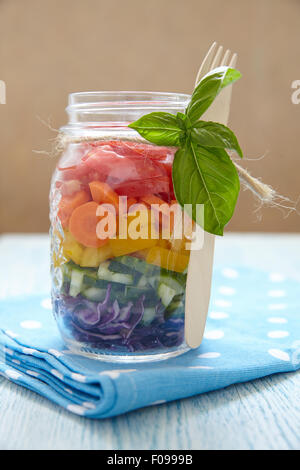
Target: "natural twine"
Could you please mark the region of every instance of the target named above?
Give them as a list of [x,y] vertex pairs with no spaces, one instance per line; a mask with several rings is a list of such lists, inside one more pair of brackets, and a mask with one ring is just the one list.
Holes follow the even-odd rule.
[[[271,186],[266,184],[259,179],[251,175],[248,170],[239,165],[235,160],[232,160],[237,170],[241,184],[244,188],[250,190],[260,203],[258,210],[262,206],[268,206],[283,209],[287,217],[290,212],[296,211],[298,214],[299,212],[297,208],[299,201],[298,199],[295,203],[288,198],[277,193]],[[122,137],[118,136],[114,137],[110,134],[106,134],[105,130],[101,130],[101,134],[78,136],[69,135],[59,131],[51,126],[51,125],[40,118],[38,119],[52,131],[58,134],[56,136],[52,141],[52,152],[42,151],[35,151],[35,153],[44,154],[56,157],[66,149],[69,144],[85,142],[98,142],[110,140],[119,140],[140,143],[150,143],[137,134],[134,136],[130,130],[122,132]]]
[[[241,166],[234,160],[232,160],[237,170],[241,183],[245,189],[248,189],[258,198],[262,205],[268,205],[280,207],[284,209],[288,209],[290,211],[296,210],[296,203],[294,203],[287,198],[278,194],[274,189],[257,178],[252,176],[246,169]],[[134,136],[129,132],[120,138],[120,136],[113,138],[111,134],[106,134],[103,132],[97,136],[76,136],[68,135],[59,132],[54,142],[54,149],[52,153],[56,155],[64,151],[67,146],[72,143],[91,142],[115,140],[129,141],[139,143],[149,143],[139,135]]]

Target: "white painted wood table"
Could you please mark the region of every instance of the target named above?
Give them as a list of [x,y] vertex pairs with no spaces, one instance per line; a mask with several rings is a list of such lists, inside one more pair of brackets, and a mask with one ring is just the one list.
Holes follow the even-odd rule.
[[[40,396],[0,378],[0,449],[113,449],[117,450],[152,449],[300,449],[300,372],[275,375],[248,383],[231,386],[225,389],[170,403],[135,411],[115,418],[95,421],[75,416],[56,406]],[[44,235],[5,235],[0,238],[0,298],[9,295],[37,292],[48,294],[50,282],[48,272],[48,237]],[[300,235],[290,235],[226,234],[224,238],[216,240],[216,262],[227,264],[243,263],[248,266],[278,270],[279,265],[282,272],[300,281]],[[32,265],[33,252],[38,253],[39,265]]]

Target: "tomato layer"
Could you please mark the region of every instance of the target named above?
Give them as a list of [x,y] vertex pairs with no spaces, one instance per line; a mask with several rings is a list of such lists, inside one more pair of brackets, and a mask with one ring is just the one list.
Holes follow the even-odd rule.
[[[151,194],[160,195],[164,200],[169,201],[174,197],[171,172],[174,153],[172,149],[144,144],[140,144],[117,141],[111,141],[103,143],[95,143],[91,145],[83,144],[83,149],[75,151],[80,157],[80,162],[76,165],[64,166],[57,168],[60,172],[60,179],[63,183],[62,191],[70,186],[70,182],[79,181],[83,187],[94,181],[99,181],[108,184],[117,194],[135,198],[142,197]],[[69,156],[69,161],[74,162]]]

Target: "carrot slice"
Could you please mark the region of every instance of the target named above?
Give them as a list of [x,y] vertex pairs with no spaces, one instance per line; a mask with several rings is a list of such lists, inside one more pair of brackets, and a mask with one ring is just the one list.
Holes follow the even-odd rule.
[[103,240],[97,238],[96,229],[99,218],[96,213],[98,206],[96,202],[92,201],[87,203],[83,204],[75,209],[72,214],[70,218],[69,225],[69,229],[74,238],[83,245],[87,247],[99,247],[105,245],[108,241],[108,239]]
[[[153,205],[158,205],[162,215],[168,216],[170,212],[169,213],[170,206],[169,204],[160,198],[154,195],[147,195],[149,196],[145,196],[140,199],[142,202],[147,203],[145,204],[151,208],[152,208]],[[153,209],[155,210],[154,206]]]
[[160,198],[154,195],[146,195],[148,196],[141,197],[141,199],[140,200],[144,202],[149,206],[150,206],[153,204],[157,204],[161,206],[163,204],[167,204],[167,205],[169,204]]
[[119,201],[119,197],[117,193],[111,189],[109,185],[103,182],[98,181],[94,181],[90,183],[89,184],[90,190],[92,195],[93,201],[97,202],[98,204],[103,203],[108,203],[114,205],[116,209],[116,211],[118,211]]
[[69,220],[73,211],[79,206],[87,202],[91,199],[89,195],[86,191],[82,190],[71,196],[63,196],[60,201],[59,205],[58,216],[60,218],[63,228],[68,228]]

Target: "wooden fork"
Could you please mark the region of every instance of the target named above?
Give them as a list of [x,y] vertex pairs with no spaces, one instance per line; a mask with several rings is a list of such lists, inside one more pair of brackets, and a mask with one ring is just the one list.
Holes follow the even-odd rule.
[[[204,231],[204,240],[202,248],[190,252],[190,259],[188,271],[186,293],[185,322],[185,340],[188,346],[192,348],[196,348],[201,344],[204,332],[209,305],[210,297],[214,250],[214,246],[215,236]],[[233,54],[227,49],[223,56],[223,47],[214,42],[210,48],[199,69],[196,80],[195,86],[199,83],[200,79],[211,70],[220,66],[224,66],[235,67],[237,60],[237,54]],[[228,121],[232,89],[232,86],[227,86],[221,92],[201,119],[208,121],[215,121],[226,125]]]

